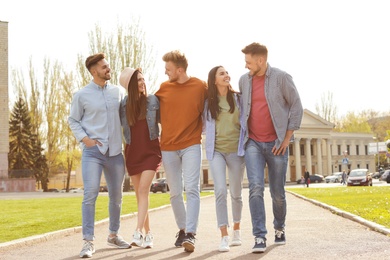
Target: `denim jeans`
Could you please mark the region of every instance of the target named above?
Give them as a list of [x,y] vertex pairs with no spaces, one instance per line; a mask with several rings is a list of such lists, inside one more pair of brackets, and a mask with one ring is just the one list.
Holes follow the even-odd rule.
[[270,192],[272,200],[272,204],[274,219],[273,224],[275,229],[279,230],[283,230],[285,226],[286,210],[286,200],[284,187],[286,180],[286,174],[289,150],[287,149],[284,155],[275,156],[272,152],[275,142],[259,142],[249,139],[246,146],[245,157],[249,187],[249,204],[252,222],[252,232],[255,237],[261,237],[265,239],[267,233],[266,224],[266,217],[264,201],[264,171],[266,164],[268,167],[268,176]]
[[214,151],[213,159],[209,161],[210,170],[213,177],[214,185],[216,209],[217,220],[218,228],[225,226],[229,226],[227,204],[227,193],[226,170],[227,166],[229,181],[229,188],[231,200],[233,223],[237,223],[241,222],[242,210],[243,205],[242,198],[242,184],[245,167],[244,156],[237,156],[237,153],[221,153],[217,151]]
[[107,152],[104,156],[99,150],[97,146],[83,148],[82,159],[82,173],[84,188],[84,195],[82,203],[82,225],[83,239],[89,241],[94,240],[95,205],[96,200],[99,193],[100,184],[102,172],[103,170],[107,184],[109,199],[109,234],[117,234],[120,226],[120,217],[122,201],[122,192],[125,173],[124,160],[122,153],[115,156],[109,157]]
[[[174,151],[162,151],[162,159],[170,192],[170,200],[177,225],[179,229],[185,229],[185,232],[196,234],[200,208],[200,178],[201,156],[201,146],[197,144],[180,150]],[[187,205],[184,204],[183,191],[183,183],[185,188]]]

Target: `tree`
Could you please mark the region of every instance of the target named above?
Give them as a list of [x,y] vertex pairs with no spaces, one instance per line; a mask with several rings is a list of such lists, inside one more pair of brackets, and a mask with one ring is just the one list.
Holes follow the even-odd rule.
[[359,114],[355,114],[355,112],[348,112],[345,116],[340,119],[335,129],[335,131],[341,132],[360,133],[372,133],[372,130],[368,122],[368,120],[367,116],[363,111]]
[[32,169],[35,178],[38,184],[38,189],[40,189],[40,185],[42,187],[43,191],[47,191],[48,189],[48,182],[49,168],[47,164],[47,160],[45,155],[43,153],[44,149],[43,149],[38,135],[34,134],[32,136],[32,154],[31,158],[33,162]]
[[[147,83],[148,93],[153,93],[157,90],[156,86],[157,74],[155,67],[156,62],[155,57],[156,57],[153,46],[147,44],[145,37],[145,33],[141,28],[139,21],[133,20],[132,24],[125,26],[118,23],[116,31],[108,33],[104,33],[99,25],[95,25],[95,29],[89,33],[90,50],[90,54],[102,52],[106,54],[107,59],[111,67],[111,83],[118,84],[118,76],[125,67],[142,68]],[[86,57],[78,54],[78,62],[77,66],[79,70],[79,74],[81,81],[80,87],[86,85],[90,79],[90,74],[85,68],[84,62]]]
[[[27,105],[22,97],[19,97],[18,101],[14,104],[14,108],[11,114],[10,123],[10,129],[9,133],[10,137],[9,166],[10,169],[19,173],[19,177],[30,177],[31,172],[38,184],[38,189],[40,184],[42,185],[42,190],[47,191],[48,169],[45,156],[42,153],[43,149],[38,135],[33,133],[32,129],[33,129]],[[13,177],[18,177],[16,173]]]
[[24,169],[31,169],[32,167],[31,155],[33,150],[31,139],[32,132],[31,131],[31,120],[29,114],[28,108],[25,102],[22,97],[19,97],[12,110],[9,123],[9,141],[10,139],[9,147],[9,152],[8,157],[9,169],[21,170]]
[[321,96],[321,102],[320,104],[316,103],[316,111],[319,116],[328,121],[335,124],[337,120],[337,107],[334,102],[333,97],[333,93],[329,91],[327,93],[323,93]]

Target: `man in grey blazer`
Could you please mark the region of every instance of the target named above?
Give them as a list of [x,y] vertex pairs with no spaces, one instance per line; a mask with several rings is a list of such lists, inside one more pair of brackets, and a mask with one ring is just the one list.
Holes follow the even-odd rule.
[[265,167],[268,167],[268,177],[273,206],[275,237],[275,244],[286,244],[285,229],[286,207],[285,186],[290,141],[293,137],[293,132],[299,129],[303,114],[303,110],[300,98],[291,76],[282,70],[271,67],[267,61],[268,50],[265,46],[258,43],[252,43],[241,50],[245,55],[245,63],[249,72],[240,77],[239,86],[243,100],[243,106],[245,135],[244,139],[245,149],[245,157],[249,187],[249,201],[252,223],[252,231],[255,238],[255,244],[252,250],[253,253],[260,253],[266,251],[266,218],[264,202],[264,181]]

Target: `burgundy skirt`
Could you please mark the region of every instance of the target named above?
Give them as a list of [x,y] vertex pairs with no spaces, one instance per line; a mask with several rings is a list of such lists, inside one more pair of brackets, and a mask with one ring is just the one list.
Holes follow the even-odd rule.
[[127,171],[130,176],[135,175],[141,173],[146,170],[150,170],[157,171],[157,170],[161,164],[161,153],[159,139],[150,140],[149,131],[146,119],[141,120],[137,121],[135,125],[130,127],[131,135],[131,144],[126,144],[125,151],[125,158]]

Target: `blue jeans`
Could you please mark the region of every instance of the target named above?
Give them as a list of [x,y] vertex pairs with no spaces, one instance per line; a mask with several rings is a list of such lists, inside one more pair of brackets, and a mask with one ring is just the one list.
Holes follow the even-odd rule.
[[[184,232],[196,234],[200,208],[200,178],[201,156],[201,146],[198,143],[181,150],[173,151],[162,151],[162,159],[170,192],[170,200],[178,228],[186,231]],[[185,188],[187,207],[185,207],[183,195],[183,183]]]
[[122,201],[122,195],[123,183],[125,174],[124,159],[122,154],[110,157],[108,151],[104,156],[99,150],[97,146],[83,148],[82,159],[82,175],[84,187],[84,195],[82,203],[82,225],[83,239],[89,241],[94,240],[95,205],[95,204],[99,191],[102,172],[103,170],[107,184],[109,199],[109,234],[117,234],[120,226],[120,217]]
[[229,226],[227,204],[227,193],[226,170],[226,166],[228,170],[230,198],[231,196],[232,211],[233,223],[237,223],[241,222],[242,210],[243,205],[242,198],[242,184],[245,165],[244,157],[240,156],[237,156],[237,153],[221,153],[217,151],[214,151],[213,159],[209,161],[210,170],[213,177],[214,185],[216,209],[218,227]]
[[246,146],[245,157],[249,187],[249,202],[252,224],[252,232],[255,237],[260,237],[265,239],[267,233],[266,224],[266,218],[264,200],[264,171],[266,164],[268,167],[268,174],[270,193],[271,195],[274,219],[273,224],[275,229],[279,230],[283,230],[285,226],[286,210],[286,200],[284,187],[286,180],[286,175],[289,151],[287,149],[284,155],[275,156],[272,152],[275,142],[259,142],[249,139]]

